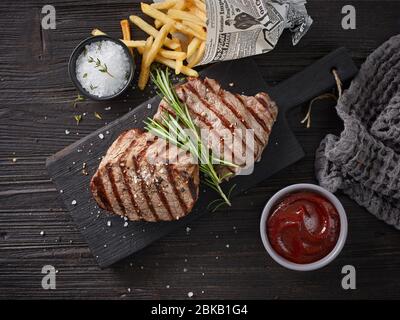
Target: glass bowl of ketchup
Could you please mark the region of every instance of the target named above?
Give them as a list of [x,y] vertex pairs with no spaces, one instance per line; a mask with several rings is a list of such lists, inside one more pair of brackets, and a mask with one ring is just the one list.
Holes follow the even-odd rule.
[[322,187],[311,184],[297,184],[286,187],[274,195],[268,202],[263,211],[260,223],[260,232],[263,243],[267,251],[274,260],[281,265],[291,270],[304,271],[316,270],[325,266],[335,259],[341,251],[346,241],[348,227],[346,214],[344,209],[337,197]]

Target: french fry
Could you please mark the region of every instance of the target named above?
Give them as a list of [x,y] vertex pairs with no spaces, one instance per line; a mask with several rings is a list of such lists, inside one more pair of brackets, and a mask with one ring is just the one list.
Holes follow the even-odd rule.
[[205,12],[201,10],[196,7],[190,9],[190,13],[191,13],[197,17],[204,23],[208,22],[207,21],[207,17]]
[[[158,30],[149,24],[139,17],[132,14],[129,18],[132,23],[134,24],[149,35],[155,38],[156,38],[159,32]],[[179,43],[177,43],[169,38],[165,38],[164,45],[169,48],[173,50],[179,48]]]
[[166,10],[171,8],[175,6],[179,1],[180,0],[164,0],[166,1],[156,3],[152,3],[151,6],[156,9],[161,10]]
[[182,24],[187,26],[200,34],[201,34],[206,37],[206,33],[203,27],[199,25],[189,21],[184,20],[183,22],[182,20]]
[[[165,65],[172,69],[176,69],[176,61],[161,57],[162,56],[157,56],[155,60],[155,61]],[[182,66],[181,73],[190,77],[198,77],[199,75],[197,71],[186,66]]]
[[186,8],[186,1],[184,0],[178,0],[174,7],[173,7],[174,9],[183,10]]
[[[189,22],[197,24],[203,27],[206,27],[206,23],[201,18],[196,15],[185,11],[174,9],[169,9],[167,13],[169,17],[174,18],[172,19],[178,20],[189,21]],[[192,10],[199,10],[196,8]]]
[[207,35],[205,31],[201,32],[198,32],[189,27],[182,24],[183,23],[176,22],[175,25],[175,27],[178,31],[187,35],[193,36],[198,38],[204,41],[206,41],[207,37]]
[[95,30],[94,28],[91,32],[92,36],[106,35],[106,33],[105,33],[100,30],[95,28]]
[[[177,63],[175,60],[168,59],[163,57],[159,55],[157,55],[155,59],[156,62],[163,64],[167,66],[172,69],[175,69],[176,71]],[[181,73],[188,76],[193,77],[197,77],[199,76],[198,72],[188,67],[183,65],[181,69]],[[144,54],[144,49],[145,48],[142,47],[138,48],[139,53]]]
[[206,13],[206,5],[203,1],[197,0],[192,0],[192,1],[197,8],[203,12]]
[[[120,41],[124,43],[128,48],[135,48],[144,47],[145,45],[145,41],[141,40],[136,41],[132,40],[125,40],[121,39]],[[102,31],[98,29],[94,29],[90,32],[93,36],[108,35]]]
[[206,46],[206,42],[202,42],[198,50],[195,55],[192,56],[188,65],[189,68],[193,68],[195,66],[200,62],[204,55]]
[[182,60],[182,61],[186,59],[186,53],[184,52],[174,51],[162,49],[159,51],[159,55],[165,58],[175,60]]
[[193,35],[194,36],[198,37],[203,40],[206,40],[206,36],[203,34],[198,33],[192,29],[185,26],[181,23],[174,20],[164,13],[156,9],[145,3],[141,3],[141,8],[143,12],[144,13],[154,19],[160,20],[162,23],[167,24],[172,24],[175,29],[185,34]]
[[156,19],[154,22],[154,25],[156,29],[158,29],[162,27],[163,23],[159,20]]
[[139,76],[138,85],[141,90],[144,90],[148,82],[150,75],[150,65],[146,65],[143,61],[148,58],[147,57],[151,49],[153,42],[154,39],[151,35],[146,41],[145,47],[141,50],[143,55],[142,57],[142,61],[140,74]]
[[187,58],[190,58],[200,46],[200,44],[203,42],[200,39],[195,37],[189,44],[187,50]]
[[161,21],[164,24],[172,23],[172,25],[175,21],[164,13],[154,8],[148,4],[144,3],[141,3],[141,9],[143,13],[153,18],[153,19]]
[[[132,40],[131,37],[130,27],[129,22],[127,19],[124,19],[120,21],[121,31],[122,29],[123,40]],[[133,56],[133,48],[129,48],[130,51]]]
[[182,69],[184,65],[183,64],[183,60],[179,59],[176,59],[175,68],[175,74],[178,75],[182,72]]
[[163,45],[165,39],[168,35],[171,30],[173,25],[172,23],[168,23],[163,26],[160,30],[155,38],[151,48],[148,53],[148,54],[142,63],[149,67],[154,60],[157,55],[157,54]]
[[146,43],[146,41],[142,40],[120,40],[129,48],[133,48],[144,47]]

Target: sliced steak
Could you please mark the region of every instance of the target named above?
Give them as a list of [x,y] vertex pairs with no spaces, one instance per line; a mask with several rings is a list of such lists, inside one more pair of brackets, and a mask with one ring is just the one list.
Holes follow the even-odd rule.
[[[199,185],[199,166],[193,163],[193,159],[188,153],[169,144],[151,134],[140,129],[133,129],[122,133],[109,149],[101,162],[97,171],[93,177],[90,184],[92,193],[99,206],[104,209],[126,217],[130,220],[159,221],[168,221],[180,219],[189,213],[197,200]],[[174,160],[168,162],[168,158]],[[175,160],[179,157],[179,162]]]
[[[259,93],[254,96],[247,96],[232,93],[223,89],[215,80],[207,78],[203,80],[198,78],[191,78],[185,83],[176,87],[179,99],[187,105],[190,115],[199,129],[205,129],[209,130],[208,146],[216,155],[232,162],[241,167],[237,168],[222,166],[217,167],[221,177],[230,172],[235,175],[246,165],[246,154],[251,155],[253,161],[258,161],[261,157],[263,151],[267,145],[272,128],[278,114],[278,109],[274,101],[265,93]],[[160,122],[163,112],[174,113],[166,102],[162,101],[154,118]],[[249,144],[245,137],[247,129],[253,129],[254,143]]]

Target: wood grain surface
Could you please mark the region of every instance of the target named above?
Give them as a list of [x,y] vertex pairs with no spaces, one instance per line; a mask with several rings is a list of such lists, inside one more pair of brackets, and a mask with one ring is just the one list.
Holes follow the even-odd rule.
[[[96,27],[117,37],[120,33],[118,20],[138,11],[137,0],[67,1],[16,1],[2,0],[0,4],[0,161],[0,298],[33,298],[184,299],[191,290],[195,298],[236,299],[309,299],[400,298],[400,233],[375,218],[348,198],[339,194],[349,218],[349,237],[343,252],[332,264],[321,270],[310,273],[291,272],[276,265],[265,253],[258,232],[259,216],[268,198],[279,189],[289,184],[314,181],[313,163],[315,149],[327,133],[340,133],[341,125],[330,101],[322,101],[314,109],[312,127],[307,129],[299,123],[305,113],[306,105],[295,109],[289,114],[289,122],[306,153],[305,158],[236,198],[231,209],[204,216],[191,225],[170,235],[131,257],[105,270],[99,269],[87,246],[62,203],[45,169],[44,159],[117,118],[147,99],[153,92],[131,91],[127,97],[112,103],[84,102],[73,108],[76,93],[67,75],[67,61],[74,47]],[[347,46],[358,65],[379,45],[400,30],[399,1],[351,1],[357,11],[357,30],[341,29],[341,9],[348,1],[310,1],[307,7],[315,22],[310,31],[296,48],[291,46],[289,34],[285,34],[274,51],[255,59],[266,81],[273,84],[284,80],[339,46]],[[44,4],[54,4],[57,14],[57,30],[42,30],[40,26],[41,9]],[[341,267],[350,264],[357,268],[357,290],[344,291],[341,287]],[[43,291],[41,268],[49,263],[57,268],[57,290]],[[85,113],[82,123],[77,127],[73,115]],[[102,115],[103,121],[93,117],[95,111]],[[139,31],[133,30],[135,37],[143,37]]]

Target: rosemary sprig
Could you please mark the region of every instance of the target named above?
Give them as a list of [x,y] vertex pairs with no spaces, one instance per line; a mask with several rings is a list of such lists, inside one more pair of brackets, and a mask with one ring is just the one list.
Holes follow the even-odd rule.
[[156,135],[179,147],[189,151],[191,154],[199,163],[200,170],[204,175],[203,183],[215,191],[221,196],[223,203],[230,205],[229,195],[225,194],[220,185],[229,175],[219,176],[214,167],[214,163],[227,166],[238,167],[237,165],[216,157],[206,144],[202,140],[198,128],[193,121],[186,105],[180,101],[172,84],[169,78],[169,71],[164,71],[157,69],[151,76],[153,83],[157,86],[160,96],[167,102],[174,112],[175,117],[168,113],[163,115],[161,123],[149,118],[146,124],[146,129]]
[[88,61],[89,63],[93,63],[95,64],[95,68],[97,68],[100,72],[105,73],[111,77],[114,78],[114,77],[108,70],[108,68],[105,62],[103,65],[99,58],[96,58],[96,60],[91,56],[89,56]]

